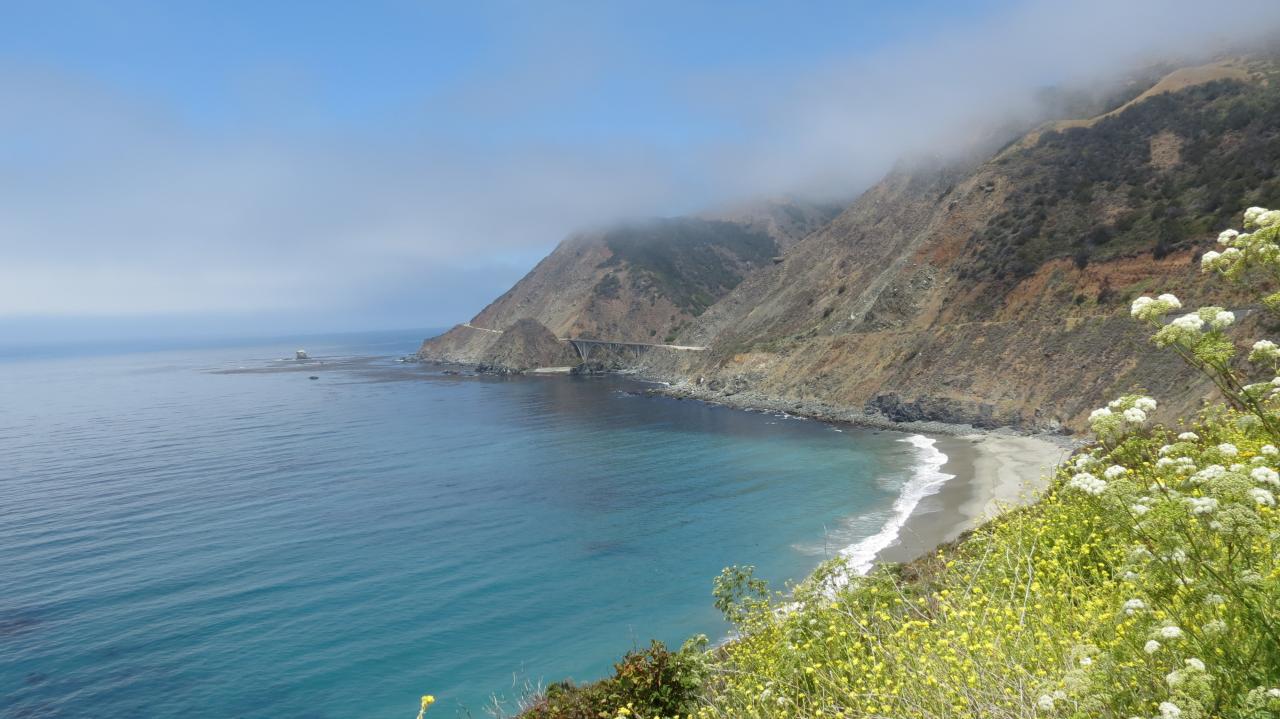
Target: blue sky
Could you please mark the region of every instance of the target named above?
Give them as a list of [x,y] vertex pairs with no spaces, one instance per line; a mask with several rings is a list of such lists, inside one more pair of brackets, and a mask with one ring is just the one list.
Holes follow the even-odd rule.
[[939,1],[770,3],[404,2],[74,2],[0,3],[0,296],[0,331],[48,335],[119,323],[166,332],[232,327],[281,332],[444,325],[465,319],[508,286],[570,231],[628,217],[677,214],[786,192],[830,198],[853,196],[901,156],[954,146],[986,122],[1029,111],[1033,89],[1056,82],[1097,83],[1135,63],[1171,51],[1204,52],[1276,21],[1277,3],[1232,0],[1209,7],[1188,0],[1060,3]]

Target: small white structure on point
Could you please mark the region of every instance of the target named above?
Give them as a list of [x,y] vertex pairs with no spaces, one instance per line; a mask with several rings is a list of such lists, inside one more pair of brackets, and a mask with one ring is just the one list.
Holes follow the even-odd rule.
[[297,349],[295,353],[295,360],[304,360],[309,359],[307,352],[303,349]]

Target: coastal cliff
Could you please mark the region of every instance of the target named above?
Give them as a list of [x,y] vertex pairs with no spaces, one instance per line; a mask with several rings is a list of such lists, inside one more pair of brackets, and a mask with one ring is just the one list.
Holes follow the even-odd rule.
[[520,281],[469,321],[423,343],[420,356],[438,361],[491,364],[490,350],[496,331],[504,331],[519,319],[534,319],[560,338],[575,337],[646,343],[672,342],[676,333],[735,288],[745,277],[770,264],[783,250],[824,225],[837,213],[836,207],[784,200],[748,205],[721,213],[626,223],[606,229],[578,234],[565,240]]
[[1166,397],[1161,420],[1194,411],[1210,393],[1210,385],[1167,354],[1151,349],[1126,314],[1136,295],[1175,286],[1191,301],[1237,306],[1231,291],[1202,282],[1197,263],[1219,229],[1233,225],[1245,204],[1274,204],[1280,197],[1280,90],[1271,60],[1231,59],[1171,72],[1128,101],[1093,117],[1050,121],[981,159],[923,161],[901,166],[812,232],[807,224],[784,243],[753,225],[711,220],[673,220],[570,239],[471,322],[423,345],[424,359],[484,363],[495,330],[522,317],[536,318],[556,335],[708,347],[704,352],[647,352],[633,369],[671,384],[676,394],[744,404],[772,401],[802,408],[820,405],[892,420],[927,420],[1055,431],[1081,430],[1088,411],[1113,395],[1137,388]]

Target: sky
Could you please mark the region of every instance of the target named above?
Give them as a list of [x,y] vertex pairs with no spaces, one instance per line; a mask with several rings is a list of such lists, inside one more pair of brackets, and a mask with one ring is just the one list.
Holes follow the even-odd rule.
[[844,2],[367,2],[0,2],[0,342],[102,334],[254,334],[444,326],[465,320],[512,284],[569,232],[623,219],[682,214],[769,196],[851,199],[904,156],[949,152],[993,122],[1034,114],[1034,92],[1055,83],[1098,88],[1133,66],[1172,55],[1193,56],[1272,34],[1280,25],[1280,4],[1270,0],[1022,0]]

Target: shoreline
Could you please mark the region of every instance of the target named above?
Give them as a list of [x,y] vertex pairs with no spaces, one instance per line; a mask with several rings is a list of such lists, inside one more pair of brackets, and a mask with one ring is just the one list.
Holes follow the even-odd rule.
[[[901,433],[904,437],[923,436],[932,440],[932,449],[946,456],[940,467],[928,466],[923,456],[915,469],[926,474],[935,470],[949,476],[932,492],[920,498],[887,545],[875,553],[870,565],[910,562],[956,540],[1007,510],[1035,503],[1049,485],[1057,467],[1083,442],[1066,434],[1026,433],[1011,427],[979,427],[935,421],[900,422],[856,408],[844,407],[817,400],[787,400],[747,391],[725,397],[642,377],[635,378],[659,385],[647,392],[655,396],[699,401],[745,411],[781,412],[830,424]],[[851,571],[856,570],[854,555],[860,544],[877,536],[873,535],[837,550],[831,558],[845,556]],[[895,519],[890,517],[880,531]]]
[[[889,544],[875,553],[872,565],[910,562],[952,542],[1007,510],[1035,503],[1049,485],[1057,467],[1083,442],[1066,434],[1026,433],[1011,427],[979,427],[935,421],[902,422],[854,408],[843,407],[816,400],[786,400],[749,391],[726,396],[700,392],[689,387],[646,379],[661,386],[649,391],[652,395],[699,401],[746,411],[782,412],[831,424],[902,433],[904,438],[917,435],[933,440],[933,448],[947,457],[937,470],[949,476],[935,491],[920,498]],[[834,556],[851,557],[859,542],[837,550]],[[934,468],[921,465],[916,468],[928,472]]]
[[[1051,481],[1054,470],[1083,442],[1066,434],[1025,433],[1011,427],[984,427],[935,421],[898,421],[857,408],[844,407],[817,400],[789,400],[746,391],[728,396],[698,391],[684,384],[677,385],[637,373],[623,376],[653,386],[644,392],[649,396],[696,401],[749,412],[777,412],[835,425],[851,426],[867,430],[899,432],[905,438],[922,435],[932,441],[932,449],[946,456],[936,470],[948,476],[933,492],[919,498],[890,542],[874,554],[872,564],[911,562],[955,540],[1007,510],[1036,502]],[[852,551],[873,535],[836,550],[834,555],[849,558]],[[926,467],[921,459],[917,470],[933,471],[935,467]],[[448,365],[452,363],[427,361],[433,364]]]
[[876,563],[901,563],[915,560],[960,537],[1010,509],[1031,504],[1038,500],[1051,481],[1054,470],[1072,452],[1068,446],[1036,436],[973,432],[965,435],[935,436],[935,447],[948,458],[940,470],[951,476],[937,492],[922,499],[899,532],[894,541],[876,556]]

